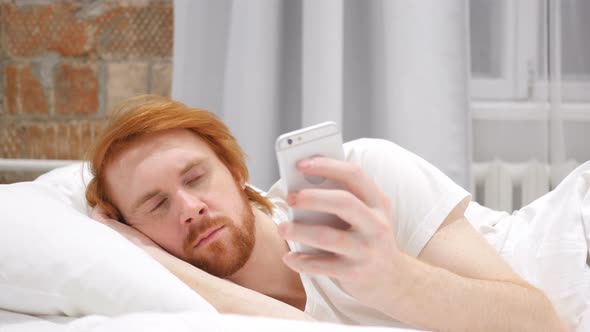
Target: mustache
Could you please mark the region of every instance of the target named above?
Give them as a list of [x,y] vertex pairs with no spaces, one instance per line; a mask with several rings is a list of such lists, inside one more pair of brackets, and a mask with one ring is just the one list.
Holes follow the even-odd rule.
[[230,224],[232,223],[230,219],[226,217],[217,217],[213,218],[206,218],[199,221],[190,226],[189,233],[185,245],[187,247],[192,247],[192,245],[199,237],[202,233],[212,228]]

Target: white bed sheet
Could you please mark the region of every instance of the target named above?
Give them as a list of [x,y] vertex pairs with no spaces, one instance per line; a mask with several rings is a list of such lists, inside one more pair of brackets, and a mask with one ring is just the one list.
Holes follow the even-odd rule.
[[133,313],[115,317],[97,316],[88,316],[80,318],[56,317],[37,317],[0,310],[0,332],[28,332],[32,331],[39,332],[87,331],[96,332],[100,331],[117,332],[139,331],[146,332],[156,331],[195,332],[251,331],[256,332],[328,332],[332,331],[347,332],[392,332],[417,331],[410,329],[340,325],[330,323],[295,321],[270,318],[197,312],[183,312],[171,313],[153,312]]
[[590,160],[571,172],[554,190],[511,214],[492,210],[472,203],[466,212],[466,216],[479,231],[514,270],[518,274],[524,279],[545,292],[562,318],[578,331],[590,332],[590,268],[587,262],[590,246]]

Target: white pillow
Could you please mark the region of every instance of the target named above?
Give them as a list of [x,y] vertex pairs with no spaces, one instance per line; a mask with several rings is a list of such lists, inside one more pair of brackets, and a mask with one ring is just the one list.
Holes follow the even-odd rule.
[[85,191],[87,185],[93,177],[88,167],[88,163],[84,162],[77,162],[70,165],[58,168],[55,169],[39,176],[34,182],[45,183],[51,185],[63,195],[67,204],[84,214],[90,216],[91,210],[85,198]]
[[85,184],[82,180],[81,163],[54,170],[33,182],[25,182],[0,186],[0,309],[35,315],[58,315],[79,316],[91,314],[110,315],[142,311],[181,311],[192,310],[215,312],[212,306],[143,251],[115,231],[89,218],[84,193]]

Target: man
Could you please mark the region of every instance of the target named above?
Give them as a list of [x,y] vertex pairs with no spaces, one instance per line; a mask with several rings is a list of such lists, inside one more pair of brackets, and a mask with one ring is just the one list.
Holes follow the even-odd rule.
[[[305,174],[327,177],[343,183],[348,190],[305,190],[287,195],[278,183],[265,197],[247,185],[248,175],[242,151],[224,124],[209,112],[190,108],[162,97],[144,96],[125,102],[98,140],[91,156],[91,166],[94,177],[87,190],[87,199],[94,208],[93,216],[117,229],[140,245],[221,311],[304,319],[295,307],[317,319],[352,324],[407,326],[436,330],[549,331],[561,330],[564,326],[546,296],[517,276],[463,217],[470,196],[426,162],[389,142],[374,140],[362,140],[346,144],[347,162],[318,157],[300,162],[297,168]],[[347,231],[286,221],[288,207],[334,213],[352,226]],[[297,242],[325,250],[331,254],[314,255],[292,252]]]

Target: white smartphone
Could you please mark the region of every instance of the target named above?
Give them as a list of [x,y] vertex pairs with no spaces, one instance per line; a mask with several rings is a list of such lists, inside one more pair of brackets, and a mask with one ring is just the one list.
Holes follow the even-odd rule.
[[[340,183],[323,177],[305,175],[295,168],[298,161],[315,156],[323,156],[344,161],[344,153],[340,129],[335,122],[325,122],[284,134],[277,138],[275,146],[281,179],[285,182],[288,192],[298,191],[306,188],[339,189],[344,188]],[[332,214],[306,210],[292,209],[291,221],[309,224],[322,224],[341,229],[349,228],[349,224]],[[299,244],[298,252],[317,253],[322,251]]]

